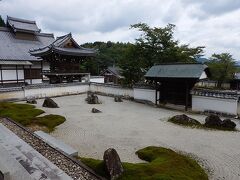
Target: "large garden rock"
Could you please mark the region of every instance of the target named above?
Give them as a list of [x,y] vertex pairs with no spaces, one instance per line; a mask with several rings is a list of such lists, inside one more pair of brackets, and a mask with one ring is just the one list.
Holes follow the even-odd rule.
[[58,108],[59,107],[56,102],[55,102],[50,98],[47,97],[47,99],[46,97],[42,106],[44,107],[53,108]]
[[95,113],[101,113],[101,111],[95,108],[92,108],[92,111],[90,112]]
[[172,117],[169,121],[177,124],[188,125],[192,126],[196,125],[200,125],[202,124],[198,121],[192,118],[191,118],[184,114],[180,115],[177,115]]
[[219,116],[212,114],[210,115],[207,117],[206,117],[204,126],[205,125],[206,127],[217,128],[219,127],[220,129],[222,125],[222,122],[220,118],[219,117]]
[[118,154],[116,150],[112,148],[107,149],[104,153],[104,155],[103,157],[105,169],[109,176],[110,176],[111,180],[117,179],[118,177],[122,175],[123,171],[124,171],[123,168],[121,161]]
[[231,129],[231,130],[235,129],[236,125],[234,122],[229,119],[226,119],[222,121],[222,127],[227,129]]
[[86,99],[86,100],[88,103],[89,104],[100,104],[100,102],[97,95],[96,95],[92,93],[88,93],[88,95]]
[[33,104],[37,104],[37,103],[36,99],[27,99],[26,103]]
[[114,99],[115,102],[123,102],[121,96],[115,96]]

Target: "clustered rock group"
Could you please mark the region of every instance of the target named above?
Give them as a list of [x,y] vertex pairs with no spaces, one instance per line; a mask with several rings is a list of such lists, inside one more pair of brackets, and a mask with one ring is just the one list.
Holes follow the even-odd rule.
[[229,119],[221,120],[219,116],[214,114],[210,114],[210,115],[206,117],[205,122],[206,123],[202,124],[198,121],[192,118],[191,118],[184,114],[181,115],[177,115],[168,120],[174,123],[179,124],[191,126],[201,126],[215,129],[219,129],[234,130],[236,126],[236,125],[233,121]]

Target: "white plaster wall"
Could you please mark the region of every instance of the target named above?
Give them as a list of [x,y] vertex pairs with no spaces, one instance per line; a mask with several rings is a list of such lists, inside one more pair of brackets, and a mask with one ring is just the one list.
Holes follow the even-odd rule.
[[101,84],[91,84],[90,87],[90,91],[94,92],[98,92],[110,95],[118,95],[126,97],[133,97],[133,89],[127,88],[122,88],[117,86],[113,86]]
[[18,79],[24,79],[24,70],[18,70]]
[[[32,84],[38,84],[42,83],[42,79],[32,79]],[[30,79],[26,79],[25,82],[28,82],[26,83],[31,84],[31,80]]]
[[155,90],[151,89],[144,89],[138,88],[134,88],[134,99],[143,100],[147,100],[152,102],[155,103]]
[[25,96],[26,98],[30,98],[34,97],[36,98],[51,97],[58,96],[69,95],[83,93],[87,92],[89,89],[89,85],[85,84],[81,85],[72,86],[60,87],[53,87],[43,88],[29,89],[25,89]]
[[90,77],[90,82],[100,83],[104,83],[104,77]]
[[3,80],[16,80],[17,78],[16,74],[16,70],[2,70],[3,78]]
[[24,92],[23,90],[21,91],[16,91],[4,92],[0,92],[0,101],[7,100],[22,99],[24,99]]
[[227,99],[211,97],[200,96],[192,95],[192,110],[195,111],[203,111],[208,110],[220,112],[232,114],[237,115],[238,107],[238,103],[236,99]]

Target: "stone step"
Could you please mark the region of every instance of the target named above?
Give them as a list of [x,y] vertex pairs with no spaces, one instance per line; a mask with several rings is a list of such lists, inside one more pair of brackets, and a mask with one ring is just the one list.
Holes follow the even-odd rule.
[[[2,146],[0,153],[1,153],[0,158],[4,155],[6,159],[4,161],[2,158],[0,160],[9,170],[10,175],[11,179],[24,180],[32,179],[57,180],[68,180],[73,179],[64,172],[43,156],[39,153],[33,148],[17,136],[11,131],[7,128],[4,125],[0,124],[0,146]],[[13,168],[13,164],[16,166]],[[20,175],[23,174],[23,176]]]
[[39,137],[45,142],[49,144],[51,146],[55,148],[60,150],[68,155],[72,156],[76,156],[78,155],[78,151],[73,148],[70,146],[61,141],[46,133],[42,131],[35,131],[34,133]]

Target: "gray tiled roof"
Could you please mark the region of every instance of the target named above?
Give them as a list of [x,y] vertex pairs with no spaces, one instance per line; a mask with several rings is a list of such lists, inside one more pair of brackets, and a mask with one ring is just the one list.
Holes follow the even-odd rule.
[[[53,51],[58,53],[61,54],[65,55],[82,56],[94,56],[96,53],[95,49],[84,48],[77,44],[77,43],[72,37],[71,33],[68,34],[60,37],[59,37],[53,42],[50,45],[39,48],[33,48],[28,52],[32,53],[30,54],[37,57],[41,57],[45,55],[47,55],[53,52]],[[66,42],[70,41],[70,40],[74,43],[75,47],[73,48],[65,48],[64,46]]]
[[164,64],[160,65],[157,65],[150,68],[146,74],[145,77],[149,78],[153,77],[162,78],[200,78],[200,77],[205,70],[206,70],[207,66],[202,64]]
[[21,19],[8,16],[7,17],[7,25],[11,27],[14,31],[27,32],[31,32],[35,33],[36,32],[40,32],[40,30],[37,25],[35,21],[32,21]]
[[34,57],[29,54],[29,49],[43,47],[41,46],[46,46],[50,44],[55,40],[53,34],[35,33],[37,41],[28,40],[16,39],[14,34],[7,28],[3,27],[0,27],[0,60],[23,60],[34,61],[39,60],[38,58]]

